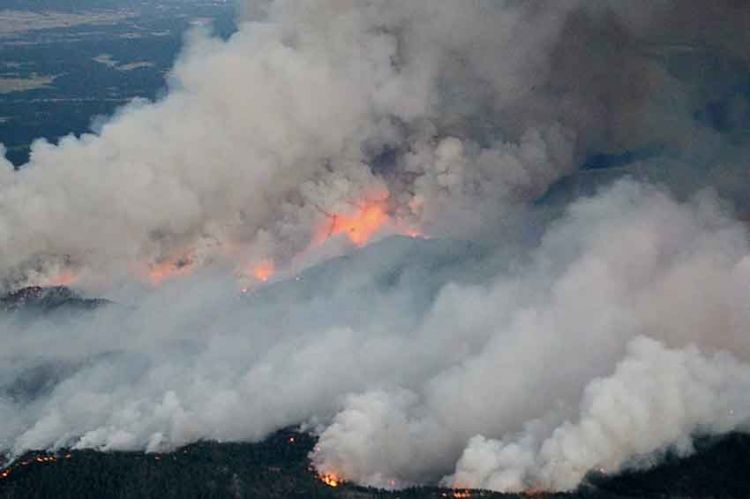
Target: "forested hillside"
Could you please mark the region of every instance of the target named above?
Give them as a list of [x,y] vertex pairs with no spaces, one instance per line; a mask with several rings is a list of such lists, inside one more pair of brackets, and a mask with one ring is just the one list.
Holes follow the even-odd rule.
[[[343,484],[333,487],[320,480],[311,469],[307,457],[316,440],[308,434],[287,430],[278,433],[259,444],[230,444],[204,443],[188,446],[172,454],[104,453],[89,451],[62,452],[55,454],[30,454],[12,464],[0,474],[0,497],[5,498],[218,498],[227,497],[250,498],[358,498],[515,497],[487,492],[454,491],[435,488],[418,488],[395,492],[380,491]],[[698,453],[688,458],[668,457],[661,465],[648,471],[628,472],[616,477],[591,476],[577,492],[570,494],[545,494],[544,497],[748,497],[750,493],[750,436],[735,434],[718,441],[701,440],[697,443]]]

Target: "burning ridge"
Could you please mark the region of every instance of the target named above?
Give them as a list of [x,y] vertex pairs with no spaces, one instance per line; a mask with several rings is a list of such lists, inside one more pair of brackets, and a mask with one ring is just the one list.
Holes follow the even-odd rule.
[[[0,283],[5,310],[87,309],[52,320],[42,314],[0,314],[0,375],[12,385],[37,365],[53,367],[26,396],[0,396],[0,451],[13,458],[33,450],[170,451],[200,440],[256,442],[289,425],[307,424],[320,439],[310,458],[319,475],[368,486],[396,488],[425,483],[509,492],[575,490],[592,471],[613,474],[653,463],[655,456],[691,454],[696,438],[746,431],[750,422],[750,287],[750,250],[746,228],[750,116],[750,19],[745,2],[692,0],[627,3],[581,0],[506,2],[442,0],[247,0],[248,16],[228,41],[195,31],[175,65],[165,97],[155,102],[134,101],[90,134],[34,144],[29,163],[16,170],[0,155]],[[73,295],[71,288],[121,304],[111,307]]]

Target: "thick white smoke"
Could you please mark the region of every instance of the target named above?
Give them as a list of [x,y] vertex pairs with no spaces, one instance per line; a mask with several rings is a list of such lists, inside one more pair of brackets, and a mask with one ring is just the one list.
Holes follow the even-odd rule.
[[[411,223],[439,225],[442,211],[464,213],[477,209],[477,203],[497,199],[492,209],[538,194],[573,165],[575,131],[562,128],[554,116],[514,126],[507,134],[491,123],[499,109],[527,94],[536,81],[545,81],[548,54],[565,20],[570,1],[544,9],[520,5],[495,6],[479,2],[408,2],[274,1],[264,22],[246,23],[226,42],[195,32],[173,71],[169,95],[158,103],[131,103],[95,135],[63,139],[57,147],[40,141],[33,146],[30,163],[0,184],[0,272],[21,278],[40,267],[66,265],[108,274],[131,270],[133,263],[151,263],[188,254],[196,260],[221,258],[240,249],[243,259],[275,258],[286,261],[306,247],[328,213],[345,213],[361,200],[388,198],[389,210]],[[497,110],[482,111],[492,128],[480,134],[472,131],[471,115],[498,99]],[[373,162],[388,151],[396,153],[379,175]]]
[[[239,298],[226,279],[197,276],[136,298],[131,306],[111,306],[87,315],[48,321],[8,316],[2,324],[4,396],[0,398],[2,448],[18,451],[66,446],[104,449],[168,449],[203,437],[222,441],[256,439],[287,425],[303,422],[321,426],[321,438],[313,460],[318,468],[362,483],[389,486],[445,480],[451,484],[513,490],[535,487],[564,490],[575,486],[590,469],[615,472],[631,460],[675,445],[685,449],[693,435],[745,429],[750,418],[748,312],[750,269],[746,229],[722,216],[710,196],[684,206],[658,191],[626,181],[599,196],[576,203],[529,258],[481,285],[448,285],[424,312],[413,304],[414,289],[429,284],[402,279],[389,288],[362,284],[383,279],[382,270],[405,258],[403,252],[374,248],[376,258],[359,267],[345,267],[331,294],[300,297],[292,291],[309,279],[314,291],[328,275],[308,276],[270,297]],[[463,263],[454,269],[453,279],[460,279]]]
[[[679,206],[661,194],[627,182],[595,199],[574,204],[566,221],[549,233],[530,264],[515,275],[500,277],[487,289],[446,288],[422,326],[417,344],[439,350],[440,367],[406,393],[377,390],[352,397],[323,434],[314,460],[321,469],[379,486],[436,480],[435,473],[446,469],[465,448],[449,485],[516,491],[537,488],[560,490],[574,488],[589,470],[615,472],[634,458],[688,443],[693,435],[743,429],[750,420],[750,402],[745,395],[750,378],[747,306],[750,273],[745,230],[722,219],[707,199],[692,207]],[[411,362],[424,366],[423,355],[417,350]]]
[[[360,483],[389,487],[426,482],[501,490],[572,489],[592,470],[615,472],[672,448],[688,452],[692,436],[746,429],[750,418],[750,252],[746,229],[712,191],[693,193],[695,185],[710,182],[737,201],[747,192],[744,95],[720,84],[722,96],[737,94],[721,126],[708,126],[695,117],[712,97],[713,82],[690,64],[709,50],[747,71],[746,12],[737,2],[637,2],[638,9],[620,2],[445,0],[277,0],[248,2],[247,21],[227,42],[194,32],[173,72],[168,95],[157,103],[134,102],[91,135],[34,145],[30,162],[16,173],[0,158],[0,279],[7,288],[73,270],[82,285],[110,283],[105,292],[118,304],[87,312],[32,317],[22,312],[0,314],[0,450],[13,454],[39,448],[168,449],[200,439],[257,440],[287,425],[305,424],[321,433],[313,461],[317,468]],[[304,266],[310,245],[332,214],[346,214],[366,200],[385,204],[391,220],[436,236],[475,238],[481,241],[391,239],[244,297],[236,292],[235,269],[267,259],[293,270]],[[527,213],[528,205],[583,161],[589,151],[660,151],[623,169],[664,183],[660,188],[629,180],[578,200],[555,216],[552,194]],[[192,274],[154,289],[116,279],[152,264],[184,257],[196,264]],[[565,193],[574,198],[594,172],[573,175]]]
[[696,434],[720,434],[731,431],[749,429],[750,403],[745,395],[750,385],[750,366],[726,354],[703,355],[694,347],[678,350],[666,350],[662,344],[645,337],[637,337],[629,343],[628,352],[611,376],[594,380],[587,385],[580,408],[581,413],[574,422],[567,421],[549,433],[531,425],[510,441],[489,440],[480,435],[472,438],[457,465],[456,473],[446,480],[448,484],[506,491],[522,491],[532,487],[544,489],[566,490],[575,488],[589,471],[616,472],[625,464],[638,465],[638,459],[651,459],[654,452],[671,448],[685,454],[692,450],[692,437]]
[[[535,198],[562,175],[572,170],[587,149],[639,147],[644,144],[695,141],[689,105],[674,106],[704,98],[694,88],[678,83],[652,43],[712,43],[668,25],[674,11],[661,3],[643,4],[639,10],[580,0],[554,2],[470,1],[277,0],[253,5],[249,12],[265,17],[241,24],[238,32],[226,42],[195,31],[171,75],[169,95],[155,103],[136,102],[124,108],[95,134],[66,138],[55,146],[42,141],[33,145],[31,159],[16,175],[0,177],[0,271],[7,286],[29,282],[32,275],[71,268],[86,278],[132,273],[133,267],[173,260],[250,264],[270,257],[283,265],[309,245],[315,232],[331,213],[347,213],[365,199],[386,200],[391,215],[432,234],[475,233],[509,216],[515,205]],[[715,19],[690,3],[694,18]]]

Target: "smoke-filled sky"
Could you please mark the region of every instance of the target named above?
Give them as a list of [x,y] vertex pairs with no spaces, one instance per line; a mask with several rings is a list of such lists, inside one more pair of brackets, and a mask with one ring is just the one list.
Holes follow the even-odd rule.
[[275,0],[247,2],[237,34],[225,41],[195,30],[173,70],[168,95],[156,102],[133,102],[89,135],[33,145],[30,162],[17,171],[0,158],[0,289],[65,281],[116,302],[96,310],[35,317],[19,312],[0,316],[0,449],[12,454],[43,447],[166,450],[200,439],[257,440],[284,426],[302,424],[321,435],[312,461],[320,471],[370,485],[393,487],[425,482],[500,490],[572,490],[592,469],[608,472],[651,463],[668,449],[689,453],[693,436],[747,429],[750,421],[750,251],[746,226],[750,125],[750,7],[744,1]]

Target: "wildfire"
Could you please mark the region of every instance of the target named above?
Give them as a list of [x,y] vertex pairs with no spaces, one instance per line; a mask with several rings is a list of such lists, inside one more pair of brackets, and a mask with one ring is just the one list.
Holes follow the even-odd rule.
[[413,239],[426,239],[425,235],[420,231],[416,229],[406,229],[403,234]]
[[[36,455],[22,461],[17,462],[7,468],[0,470],[0,479],[7,479],[17,470],[31,465],[36,463],[39,464],[50,464],[58,462],[60,458],[50,455]],[[73,458],[72,454],[66,454],[63,458],[67,460]]]
[[267,282],[274,274],[276,270],[273,261],[267,260],[260,263],[253,268],[251,273],[256,280],[263,282]]
[[524,492],[524,495],[530,497],[542,497],[546,495],[547,493],[545,490],[536,488],[532,488]]
[[335,488],[342,484],[342,480],[336,475],[332,473],[319,474],[319,479],[324,483],[330,487]]
[[467,490],[455,490],[449,493],[445,492],[440,495],[444,498],[463,499],[469,499],[474,497],[474,495],[471,491]]
[[149,265],[146,274],[147,279],[152,285],[157,286],[170,279],[187,275],[192,271],[193,263],[189,257],[183,257],[182,258],[170,259]]
[[78,275],[74,271],[70,270],[65,270],[59,274],[52,277],[46,280],[44,284],[45,287],[67,287],[72,285],[78,280]]
[[319,243],[324,241],[330,237],[342,234],[346,235],[352,243],[359,247],[363,246],[380,230],[391,220],[383,203],[366,203],[351,214],[334,214],[329,217],[329,222],[322,232],[321,231],[315,239]]
[[[314,232],[313,238],[306,250],[321,245],[331,238],[337,236],[345,236],[354,246],[363,247],[377,234],[385,229],[391,232],[414,238],[424,237],[423,233],[391,213],[387,199],[374,200],[365,198],[357,203],[352,211],[329,214],[324,222]],[[156,287],[170,280],[189,275],[199,263],[194,257],[193,251],[188,249],[155,261],[132,262],[131,272],[144,282]],[[268,282],[279,270],[279,263],[270,258],[253,262],[250,266],[242,257],[242,248],[226,241],[222,246],[225,250],[223,260],[245,261],[237,269],[236,276],[241,279],[241,291],[246,294],[255,284]],[[44,287],[68,287],[77,283],[80,277],[77,271],[65,269],[38,284]]]

